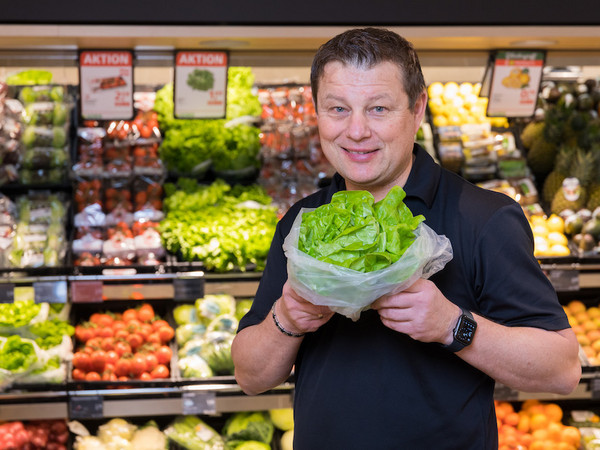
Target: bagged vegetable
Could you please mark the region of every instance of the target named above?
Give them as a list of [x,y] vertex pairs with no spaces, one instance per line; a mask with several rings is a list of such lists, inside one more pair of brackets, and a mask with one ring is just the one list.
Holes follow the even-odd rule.
[[439,235],[422,222],[423,216],[414,217],[403,201],[405,192],[397,186],[380,202],[375,203],[371,194],[365,191],[341,191],[333,195],[331,203],[315,209],[302,208],[284,242],[283,248],[287,258],[288,278],[294,291],[313,303],[328,307],[332,310],[356,321],[374,300],[385,294],[398,293],[410,286],[419,278],[426,279],[443,268],[452,258],[452,249],[449,240],[444,236]]

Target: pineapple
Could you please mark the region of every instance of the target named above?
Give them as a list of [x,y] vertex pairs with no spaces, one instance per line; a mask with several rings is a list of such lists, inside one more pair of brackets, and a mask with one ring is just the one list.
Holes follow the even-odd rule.
[[552,172],[550,172],[544,181],[542,191],[542,197],[545,203],[549,205],[557,191],[561,188],[563,180],[568,176],[576,151],[574,147],[562,146],[559,151],[556,157],[555,166]]
[[594,178],[588,189],[588,197],[586,205],[586,208],[593,212],[600,204],[600,147],[594,145],[590,151],[594,155],[596,162],[596,166],[595,171]]
[[563,211],[568,209],[576,212],[586,207],[587,195],[587,188],[594,177],[596,164],[595,157],[592,152],[588,152],[578,149],[571,166],[570,175],[563,180],[562,188],[557,191],[552,200],[551,207],[551,212],[558,215]]
[[530,168],[536,177],[543,180],[553,169],[555,164],[555,160],[558,152],[558,148],[556,144],[547,140],[543,135],[539,135],[533,138],[532,144],[527,153],[526,159]]

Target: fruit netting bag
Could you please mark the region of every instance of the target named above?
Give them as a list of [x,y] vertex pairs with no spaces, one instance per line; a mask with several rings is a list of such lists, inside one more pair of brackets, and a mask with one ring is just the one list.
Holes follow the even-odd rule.
[[362,311],[367,310],[372,302],[383,295],[398,293],[410,286],[419,278],[427,279],[440,270],[453,258],[451,243],[445,235],[439,235],[424,223],[420,223],[415,230],[415,239],[405,252],[397,261],[385,268],[369,272],[362,272],[319,260],[300,250],[298,244],[303,213],[315,210],[311,208],[303,208],[295,219],[290,232],[285,239],[283,247],[287,260],[288,279],[294,291],[315,305],[324,306],[355,321],[359,318]]

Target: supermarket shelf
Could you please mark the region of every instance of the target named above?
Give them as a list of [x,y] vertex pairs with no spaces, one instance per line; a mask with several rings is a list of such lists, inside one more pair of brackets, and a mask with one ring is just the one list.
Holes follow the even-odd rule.
[[0,394],[0,420],[30,420],[64,418],[75,419],[91,419],[121,417],[165,416],[186,414],[215,415],[232,412],[263,410],[292,407],[293,384],[287,383],[259,396],[246,396],[236,384],[204,384],[154,388],[106,389],[51,392],[25,393],[20,392]]

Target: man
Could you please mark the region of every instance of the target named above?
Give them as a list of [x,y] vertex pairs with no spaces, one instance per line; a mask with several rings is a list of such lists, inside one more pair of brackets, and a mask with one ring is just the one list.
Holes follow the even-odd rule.
[[[554,291],[534,257],[531,231],[519,205],[507,196],[476,187],[438,165],[413,141],[426,109],[426,89],[418,58],[410,43],[394,33],[381,29],[369,28],[346,31],[322,46],[315,56],[310,76],[323,151],[337,172],[331,185],[295,204],[278,225],[265,270],[252,307],[242,321],[232,349],[238,383],[247,394],[261,393],[285,381],[295,364],[295,449],[489,449],[497,447],[497,429],[493,401],[494,380],[521,391],[542,391],[565,394],[575,389],[581,375],[577,342]],[[330,201],[334,192],[345,189],[370,191],[378,202],[397,184],[407,192],[405,202],[414,215],[423,214],[429,227],[450,239],[454,256],[444,269],[428,280],[419,280],[402,293],[380,297],[355,322],[301,297],[289,287],[282,244],[300,207],[316,207]]]

